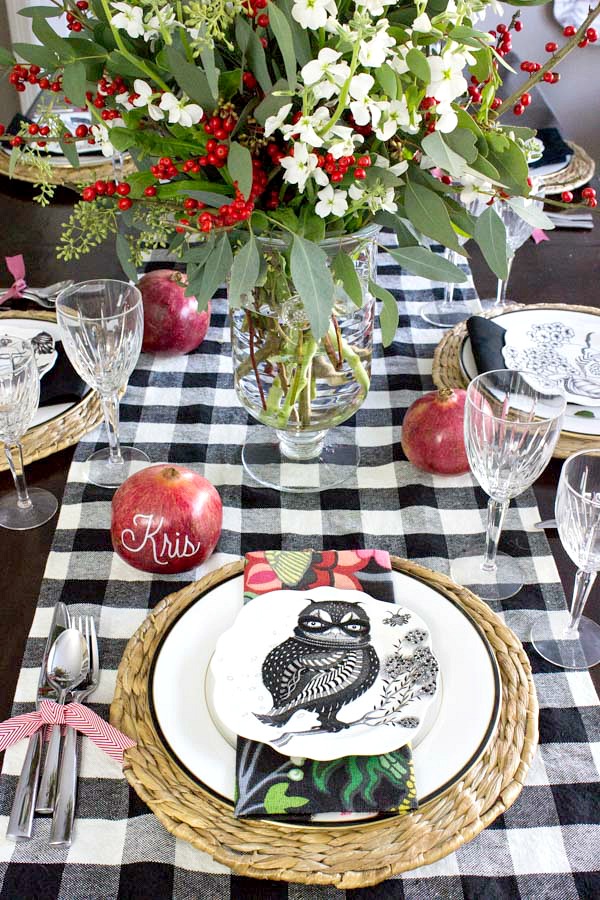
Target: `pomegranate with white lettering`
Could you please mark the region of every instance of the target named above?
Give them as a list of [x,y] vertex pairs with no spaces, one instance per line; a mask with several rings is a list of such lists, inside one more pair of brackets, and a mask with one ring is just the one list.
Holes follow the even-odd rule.
[[114,551],[130,565],[145,572],[173,574],[190,570],[204,562],[214,550],[220,536],[222,525],[222,503],[219,494],[213,485],[201,475],[187,468],[172,464],[159,464],[145,468],[129,477],[115,493],[112,504],[111,537]]

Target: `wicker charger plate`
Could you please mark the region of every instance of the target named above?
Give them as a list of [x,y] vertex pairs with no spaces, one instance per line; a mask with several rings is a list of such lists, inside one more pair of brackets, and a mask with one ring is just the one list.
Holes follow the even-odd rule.
[[[50,183],[63,186],[71,189],[78,190],[80,185],[99,179],[109,179],[113,177],[113,165],[110,159],[101,163],[86,165],[83,158],[80,168],[68,166],[52,166],[50,178]],[[12,177],[15,180],[38,184],[40,179],[38,170],[30,165],[22,163],[16,165]],[[10,157],[4,153],[0,152],[0,175],[9,176],[9,169]],[[130,158],[123,163],[123,174],[127,175],[135,171],[135,165]]]
[[[100,401],[96,392],[92,390],[79,402],[66,411],[43,423],[28,430],[22,439],[24,463],[25,465],[60,451],[76,443],[86,434],[102,422],[103,416]],[[2,328],[2,319],[10,318],[37,319],[56,323],[56,313],[49,311],[15,311],[7,310],[0,312],[0,332]],[[3,453],[0,462],[0,472],[9,467]]]
[[573,150],[574,154],[569,163],[565,168],[542,178],[546,195],[556,194],[566,190],[573,190],[588,183],[594,175],[595,169],[595,162],[582,147],[572,142],[567,142]]
[[462,606],[482,629],[496,657],[502,679],[502,703],[497,731],[482,756],[452,788],[416,811],[404,816],[363,823],[350,827],[304,826],[264,820],[234,819],[232,807],[188,778],[163,746],[151,716],[147,681],[155,652],[171,622],[201,595],[220,583],[243,572],[244,561],[235,562],[164,598],[130,639],[118,670],[115,694],[111,709],[111,723],[137,741],[137,745],[125,754],[124,772],[128,781],[169,832],[210,855],[239,874],[257,878],[352,888],[374,885],[394,875],[437,861],[476,836],[517,800],[537,744],[538,708],[529,662],[518,639],[480,599],[443,576],[411,562],[393,556],[393,568],[423,582]]
[[[462,369],[460,360],[462,347],[467,335],[466,323],[462,322],[446,333],[435,349],[433,362],[432,377],[437,388],[466,388],[470,382]],[[597,446],[599,442],[598,435],[589,435],[563,430],[560,435],[553,456],[560,459],[566,458],[572,453],[590,446]],[[503,313],[520,309],[532,310],[537,309],[548,309],[580,312],[600,316],[600,310],[593,307],[567,304],[540,304],[512,304],[498,311],[492,310],[478,314],[491,319]]]

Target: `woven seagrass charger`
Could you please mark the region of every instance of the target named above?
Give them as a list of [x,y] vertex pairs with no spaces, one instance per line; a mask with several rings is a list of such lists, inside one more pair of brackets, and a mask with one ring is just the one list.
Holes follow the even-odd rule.
[[[461,365],[461,351],[467,335],[466,323],[462,322],[446,333],[435,349],[432,370],[432,378],[437,388],[466,388],[470,382]],[[575,451],[598,445],[599,439],[597,435],[586,435],[564,430],[560,434],[553,456],[562,460]],[[512,304],[498,311],[492,310],[477,314],[489,318],[511,311],[520,310],[550,309],[560,311],[578,312],[600,316],[600,310],[593,307],[565,304],[549,304]]]
[[149,705],[148,680],[153,658],[169,624],[199,597],[224,580],[243,573],[244,561],[234,562],[164,598],[146,619],[128,643],[118,671],[115,694],[111,709],[111,723],[137,741],[136,746],[125,752],[124,772],[128,781],[169,832],[208,853],[235,872],[250,877],[351,888],[373,885],[401,872],[417,868],[443,858],[480,833],[518,798],[538,741],[538,706],[528,659],[518,639],[480,599],[443,576],[404,559],[392,557],[392,568],[422,581],[464,608],[485,634],[500,667],[502,701],[498,726],[483,754],[455,785],[411,814],[342,827],[289,824],[264,820],[242,820],[233,817],[232,806],[189,780],[164,747],[155,728]]
[[[60,451],[76,443],[88,432],[94,429],[103,419],[100,401],[96,391],[90,391],[82,400],[63,413],[44,423],[29,429],[22,438],[23,458],[25,465]],[[49,311],[16,311],[6,310],[0,312],[0,333],[2,329],[2,320],[19,318],[42,320],[56,323],[56,313]],[[8,465],[3,453],[0,462],[0,471],[6,470]]]
[[594,175],[595,169],[595,162],[582,147],[572,142],[567,142],[574,153],[569,163],[563,170],[547,175],[542,178],[546,195],[557,194],[565,190],[573,190],[588,183]]
[[[113,177],[113,165],[110,159],[104,162],[86,165],[84,158],[79,168],[68,166],[52,166],[49,180],[51,184],[58,185],[78,191],[80,185],[95,181],[97,179],[108,179]],[[16,165],[11,177],[15,180],[38,184],[40,179],[39,172],[36,168],[24,163]],[[4,153],[0,152],[0,175],[9,175],[10,157]],[[123,174],[128,175],[135,171],[135,165],[132,160],[128,158],[123,165]]]

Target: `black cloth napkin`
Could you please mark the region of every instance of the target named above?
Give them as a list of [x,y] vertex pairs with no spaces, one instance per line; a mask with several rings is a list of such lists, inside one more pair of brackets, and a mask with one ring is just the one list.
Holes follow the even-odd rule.
[[552,164],[563,163],[567,163],[573,155],[573,150],[563,139],[557,127],[547,127],[545,128],[539,128],[536,136],[544,143],[544,149],[542,157],[538,160],[529,164],[529,168],[535,171],[538,168]]
[[480,316],[473,316],[468,319],[466,324],[478,373],[482,373],[495,370],[507,368],[502,353],[504,345],[506,329],[500,326],[490,319]]
[[41,378],[40,387],[40,407],[66,403],[78,403],[91,388],[81,379],[71,364],[63,348],[62,342],[56,341],[55,347],[58,357],[52,369]]

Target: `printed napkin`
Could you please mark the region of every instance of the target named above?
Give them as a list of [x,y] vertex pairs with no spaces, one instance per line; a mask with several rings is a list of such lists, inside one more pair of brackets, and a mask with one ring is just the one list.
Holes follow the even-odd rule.
[[[364,813],[395,812],[399,814],[418,808],[411,749],[408,744],[393,752],[372,756],[349,756],[327,761],[321,761],[283,756],[265,744],[238,737],[236,765],[236,799],[235,816],[240,817],[280,817],[305,820],[322,813]],[[373,550],[339,551],[255,551],[247,554],[244,576],[244,602],[249,602],[257,595],[276,590],[305,590],[323,586],[364,591],[377,600],[394,603],[390,558],[388,552]]]

